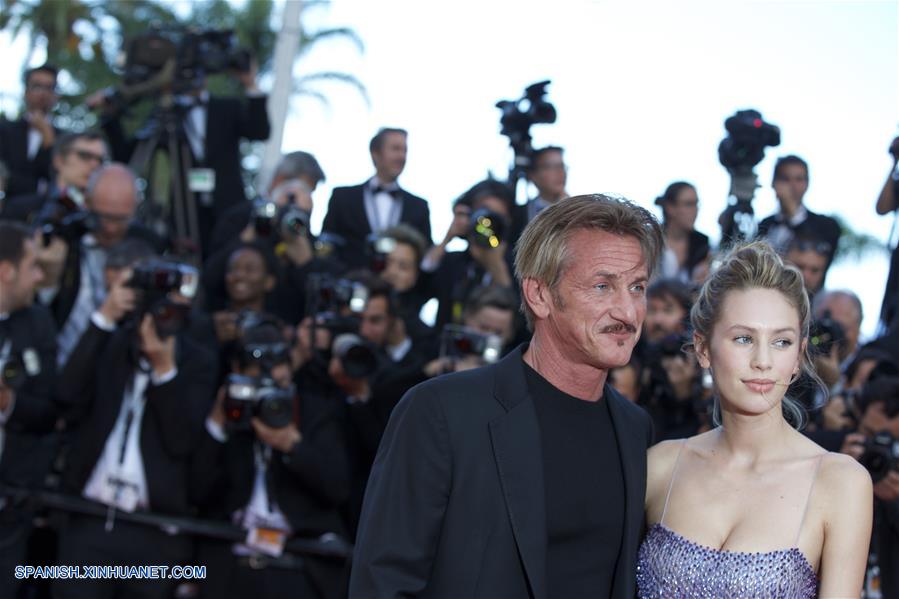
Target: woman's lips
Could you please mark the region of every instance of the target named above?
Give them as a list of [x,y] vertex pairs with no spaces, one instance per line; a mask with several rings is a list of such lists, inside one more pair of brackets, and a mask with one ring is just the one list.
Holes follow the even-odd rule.
[[767,393],[771,391],[775,385],[775,381],[766,379],[752,379],[748,380],[743,380],[743,383],[752,391],[756,393]]

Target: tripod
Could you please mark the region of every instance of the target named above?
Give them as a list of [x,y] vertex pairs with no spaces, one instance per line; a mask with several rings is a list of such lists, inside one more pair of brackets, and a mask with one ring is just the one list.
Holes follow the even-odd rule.
[[201,243],[197,206],[189,185],[189,176],[192,164],[192,153],[183,124],[186,115],[190,107],[177,104],[172,93],[168,90],[162,96],[156,109],[138,135],[139,141],[131,158],[130,167],[146,183],[145,200],[139,210],[141,219],[160,234],[168,233],[170,224],[174,226],[174,239],[176,247],[187,245],[198,260]]
[[719,224],[721,228],[721,246],[724,247],[740,241],[753,239],[757,232],[757,226],[752,205],[755,191],[759,186],[756,173],[752,167],[727,168],[731,178],[731,183],[728,206],[719,217]]

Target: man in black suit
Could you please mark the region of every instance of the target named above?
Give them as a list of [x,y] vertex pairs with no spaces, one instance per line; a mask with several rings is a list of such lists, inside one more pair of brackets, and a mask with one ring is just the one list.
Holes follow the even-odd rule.
[[[90,323],[60,377],[58,397],[66,412],[66,423],[75,436],[63,476],[63,489],[107,507],[107,518],[70,514],[60,536],[59,563],[71,565],[132,565],[145,564],[176,565],[190,558],[191,541],[183,535],[174,536],[158,529],[116,519],[116,512],[144,511],[183,516],[190,515],[190,465],[214,391],[215,366],[213,356],[181,334],[160,334],[154,317],[137,309],[136,290],[126,286],[131,270],[119,270],[103,305],[90,316]],[[91,581],[57,581],[56,597],[171,597],[173,580],[95,580]]]
[[4,121],[0,130],[0,159],[10,171],[10,175],[5,192],[7,197],[38,192],[40,186],[48,184],[50,180],[51,154],[58,132],[53,127],[50,118],[50,113],[58,99],[56,90],[57,76],[57,68],[46,64],[26,71],[24,76],[25,92],[25,113],[16,121]]
[[758,236],[767,239],[781,255],[786,255],[794,241],[798,238],[813,245],[816,251],[826,257],[826,262],[819,288],[824,286],[827,272],[836,253],[841,232],[840,226],[835,219],[808,210],[803,202],[809,183],[808,165],[801,157],[789,155],[778,159],[775,166],[772,185],[781,209],[777,212],[759,222]]
[[429,245],[432,243],[428,202],[399,187],[397,180],[405,167],[407,152],[407,133],[404,129],[383,128],[370,141],[370,152],[376,171],[376,175],[363,184],[349,187],[334,188],[322,227],[322,232],[339,236],[344,242],[338,253],[341,260],[349,269],[367,268],[370,257],[366,247],[367,240],[372,233],[378,233],[401,222],[409,224],[421,233]]
[[[33,303],[35,289],[43,275],[36,262],[37,242],[26,227],[20,223],[0,221],[0,363],[4,364],[0,378],[0,485],[21,488],[40,487],[48,471],[52,457],[52,433],[56,418],[56,410],[51,398],[56,372],[55,328],[50,314],[42,307]],[[15,597],[17,582],[12,573],[15,565],[25,563],[26,548],[33,515],[29,507],[0,495],[0,538],[4,539],[4,548],[0,555],[0,597]]]
[[651,425],[647,414],[606,385],[608,370],[626,364],[640,333],[646,306],[644,290],[663,243],[659,225],[649,212],[626,201],[595,195],[572,198],[543,210],[523,232],[516,258],[516,270],[533,339],[493,366],[437,378],[413,388],[395,409],[381,443],[368,486],[354,556],[350,596],[495,597],[583,596],[629,598],[635,594],[636,555],[643,524],[647,448],[651,442]]
[[[250,69],[232,73],[244,89],[245,98],[216,96],[211,96],[203,82],[196,90],[174,97],[189,150],[192,172],[187,174],[189,181],[188,187],[197,207],[200,238],[204,254],[208,254],[212,230],[219,218],[230,208],[247,200],[242,176],[240,140],[263,141],[269,138],[270,125],[267,109],[267,96],[257,88],[255,63],[251,61]],[[127,138],[114,107],[108,103],[103,92],[98,92],[88,99],[88,106],[104,107],[105,113],[102,124],[110,143],[114,161],[130,162],[140,159],[135,153],[138,143],[146,140],[152,127],[145,127],[131,139]],[[134,170],[142,169],[145,165],[132,163]],[[151,119],[151,124],[162,125]]]

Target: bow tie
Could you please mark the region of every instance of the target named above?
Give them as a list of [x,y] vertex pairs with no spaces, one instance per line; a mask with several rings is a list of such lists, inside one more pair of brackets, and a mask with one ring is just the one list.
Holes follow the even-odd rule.
[[373,195],[377,195],[379,193],[386,193],[390,195],[395,198],[399,197],[400,191],[398,187],[379,186],[374,187],[372,191]]

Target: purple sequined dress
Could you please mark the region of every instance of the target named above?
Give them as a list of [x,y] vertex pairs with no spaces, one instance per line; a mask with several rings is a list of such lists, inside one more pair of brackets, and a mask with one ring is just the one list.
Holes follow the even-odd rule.
[[705,598],[714,599],[737,598],[793,599],[813,598],[817,596],[817,577],[812,567],[798,548],[759,553],[751,553],[717,550],[696,544],[660,524],[655,524],[650,529],[639,551],[637,571],[638,597],[643,598]]
[[[638,598],[762,599],[811,599],[817,597],[818,581],[813,567],[796,545],[799,537],[797,533],[793,548],[766,552],[741,552],[715,549],[695,543],[664,526],[664,520],[678,466],[686,441],[679,452],[669,486],[661,521],[651,526],[639,550],[637,565]],[[812,479],[813,481],[822,460],[818,459]],[[805,519],[804,513],[798,527]]]

